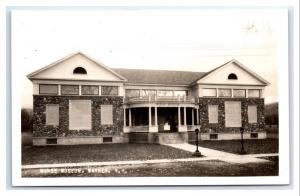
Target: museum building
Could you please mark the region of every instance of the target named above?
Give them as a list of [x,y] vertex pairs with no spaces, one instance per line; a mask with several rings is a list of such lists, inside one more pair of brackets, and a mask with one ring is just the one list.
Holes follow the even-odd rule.
[[33,82],[33,145],[64,145],[110,143],[178,143],[187,142],[195,139],[194,129],[199,128],[201,140],[219,140],[240,139],[240,129],[244,129],[244,139],[262,139],[266,138],[264,118],[264,90],[269,83],[261,77],[236,60],[232,60],[208,72],[199,72],[110,68],[80,52],[68,56],[32,73],[27,76]]

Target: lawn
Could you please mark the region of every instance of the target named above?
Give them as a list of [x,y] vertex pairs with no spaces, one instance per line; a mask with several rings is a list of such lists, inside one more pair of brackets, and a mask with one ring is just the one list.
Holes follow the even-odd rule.
[[92,162],[115,161],[138,160],[163,159],[191,158],[193,153],[166,146],[155,144],[100,144],[98,145],[83,145],[61,146],[47,146],[43,147],[31,146],[22,146],[22,165],[33,164],[41,164],[64,163]]
[[[278,139],[259,139],[257,140],[244,140],[244,148],[248,155],[249,154],[255,154],[274,153],[278,153]],[[214,140],[216,141],[209,140],[199,141],[199,146],[213,149],[232,153],[239,154],[241,147],[241,140]],[[195,145],[195,141],[190,143]]]
[[[55,173],[42,173],[37,169],[29,171],[30,170],[23,170],[22,175],[24,177],[151,177],[174,176],[188,177],[203,176],[278,176],[278,161],[273,161],[266,163],[257,163],[237,164],[233,164],[220,161],[216,160],[210,160],[208,161],[187,162],[167,163],[146,164],[140,165],[132,165],[112,166],[81,168],[80,173],[63,173],[59,172]],[[58,168],[57,171],[61,171]]]

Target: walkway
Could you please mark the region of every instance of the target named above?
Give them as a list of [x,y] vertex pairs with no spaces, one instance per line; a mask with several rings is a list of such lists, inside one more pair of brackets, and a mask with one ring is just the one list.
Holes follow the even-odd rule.
[[[266,154],[259,154],[243,155],[239,155],[220,151],[202,147],[199,147],[199,152],[200,150],[201,154],[210,159],[223,161],[233,163],[255,163],[268,162],[268,160],[258,158],[256,157],[271,156],[278,156],[278,153]],[[196,147],[193,145],[187,143],[183,143],[181,144],[163,144],[165,145],[176,148],[191,152],[195,152]]]

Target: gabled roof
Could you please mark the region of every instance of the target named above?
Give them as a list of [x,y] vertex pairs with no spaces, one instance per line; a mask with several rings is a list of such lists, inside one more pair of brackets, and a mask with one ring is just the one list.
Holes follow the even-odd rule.
[[235,59],[233,59],[215,68],[210,71],[205,73],[205,74],[194,81],[193,80],[192,84],[198,83],[196,82],[198,81],[205,78],[207,76],[219,69],[229,64],[233,63],[251,75],[255,78],[259,80],[261,82],[266,85],[267,85],[271,84],[266,80],[264,79],[260,76],[245,66],[237,60]]
[[112,68],[112,70],[127,78],[127,83],[140,84],[155,84],[176,85],[189,85],[194,81],[197,79],[201,78],[205,73],[206,72],[196,72],[180,71],[158,70],[133,69],[128,69]]
[[56,61],[38,70],[27,75],[27,78],[32,79],[34,79],[36,75],[53,67],[61,63],[62,62],[67,60],[73,57],[74,56],[79,54],[83,56],[97,64],[99,66],[110,72],[115,75],[119,78],[124,81],[128,80],[121,75],[117,73],[110,68],[107,67],[102,63],[98,61],[97,61],[83,53],[79,51],[78,51]]

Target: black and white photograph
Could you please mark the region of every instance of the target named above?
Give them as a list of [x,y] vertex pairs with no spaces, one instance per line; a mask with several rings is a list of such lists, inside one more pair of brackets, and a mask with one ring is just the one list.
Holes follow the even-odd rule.
[[288,65],[288,9],[256,8],[221,9],[196,7],[104,7],[90,8],[74,9],[17,9],[11,11],[11,50],[13,101],[13,113],[12,142],[13,183],[17,185],[55,186],[66,185],[187,185],[287,184],[289,180],[289,156],[288,101],[287,77]]

